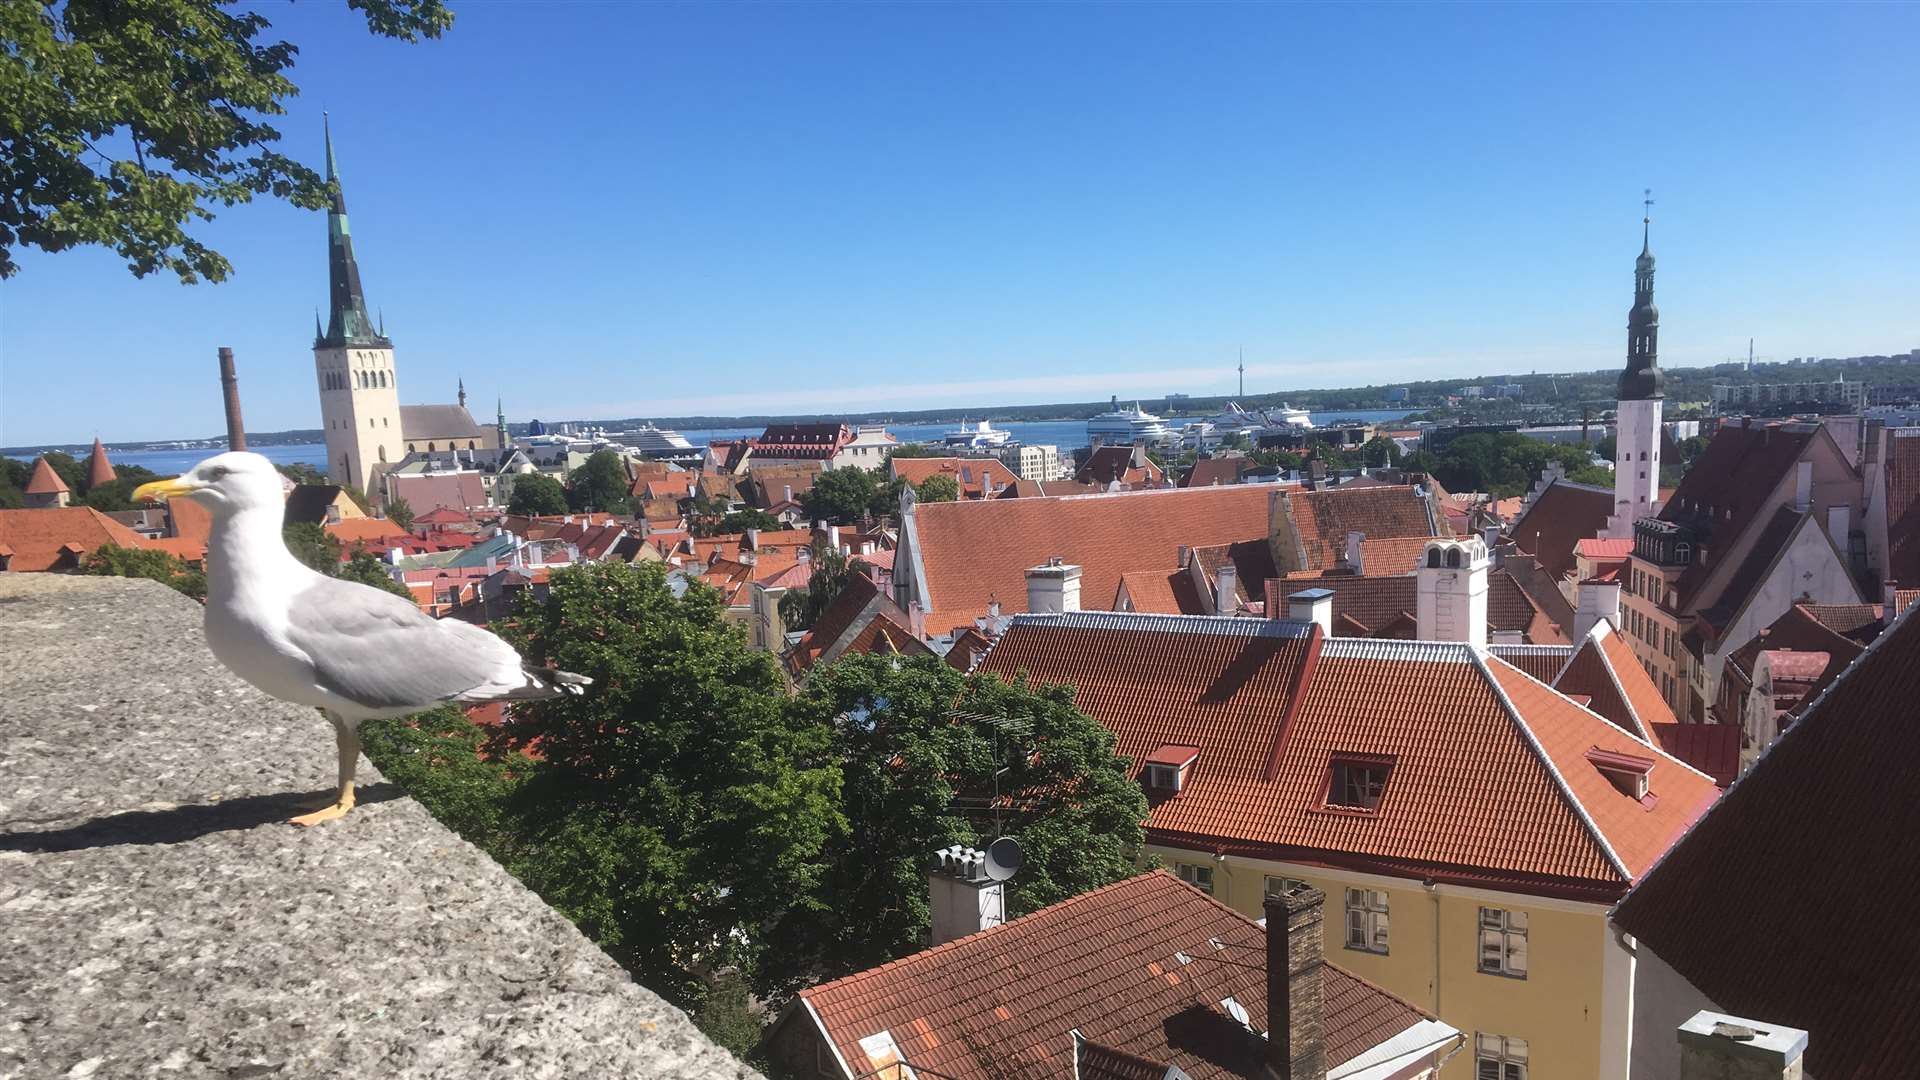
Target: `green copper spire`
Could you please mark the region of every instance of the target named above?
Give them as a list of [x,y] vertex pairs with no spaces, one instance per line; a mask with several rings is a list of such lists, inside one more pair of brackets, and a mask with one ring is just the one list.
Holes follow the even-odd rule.
[[317,337],[316,347],[350,347],[391,348],[391,342],[375,328],[368,316],[352,244],[346,209],[330,132],[330,119],[322,114],[327,163],[327,178],[333,188],[328,216],[329,244],[330,315],[325,331]]
[[497,397],[497,425],[500,448],[504,451],[510,446],[510,439],[507,421],[504,412],[503,399]]

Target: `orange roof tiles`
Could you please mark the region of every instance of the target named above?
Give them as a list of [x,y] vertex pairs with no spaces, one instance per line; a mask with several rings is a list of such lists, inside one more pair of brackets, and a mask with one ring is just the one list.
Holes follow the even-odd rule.
[[1631,538],[1621,539],[1590,537],[1578,541],[1575,546],[1575,551],[1578,556],[1597,561],[1609,562],[1625,560],[1633,553],[1634,542]]
[[81,558],[108,542],[126,548],[140,548],[142,538],[123,524],[90,507],[78,507],[0,510],[0,548],[12,549],[7,566],[13,572],[33,572],[73,568]]
[[990,479],[995,495],[1016,483],[1020,478],[997,459],[968,457],[895,458],[890,459],[890,466],[894,476],[916,486],[935,475],[944,475],[954,480],[963,498],[987,498],[986,485]]
[[32,495],[50,495],[71,491],[68,486],[59,476],[43,455],[36,460],[24,493]]
[[924,571],[929,625],[963,626],[985,615],[990,598],[998,597],[1010,612],[1025,607],[1027,592],[1025,570],[1056,556],[1082,567],[1081,594],[1085,602],[1105,603],[1114,596],[1122,573],[1137,570],[1163,570],[1176,564],[1179,547],[1229,543],[1266,536],[1271,492],[1258,486],[1233,486],[1055,498],[1027,498],[918,504],[913,512],[913,539],[903,538],[895,578],[904,574],[908,546]]
[[[1908,613],[1878,639],[1758,760],[1617,907],[1612,919],[1724,1011],[1808,1030],[1805,1073],[1826,1080],[1863,1080],[1912,1074],[1912,1032],[1920,1019],[1920,925],[1906,915],[1920,852],[1920,802],[1913,799],[1911,763],[1920,755],[1920,726],[1912,721],[1920,690],[1920,619]],[[1871,928],[1857,944],[1836,941],[1837,929]]]
[[349,518],[324,525],[325,531],[344,543],[363,542],[380,542],[409,537],[409,533],[390,520],[370,518]]
[[1142,613],[1171,614],[1204,614],[1190,588],[1184,590],[1195,603],[1183,606],[1175,587],[1188,578],[1188,572],[1184,569],[1171,571],[1132,571],[1121,575],[1122,586],[1117,589],[1113,601],[1113,610],[1120,610],[1120,594],[1123,590],[1129,603],[1127,610]]
[[[1617,789],[1577,783],[1570,797],[1560,776],[1570,746],[1659,755],[1657,751],[1582,708],[1501,661],[1480,659],[1464,644],[1308,638],[1302,625],[1283,621],[1084,614],[1019,617],[981,663],[981,670],[1076,686],[1078,707],[1116,732],[1119,752],[1137,761],[1166,743],[1203,748],[1185,789],[1153,806],[1146,827],[1159,843],[1323,860],[1387,872],[1431,876],[1451,870],[1530,891],[1595,898],[1616,895],[1629,881],[1607,850],[1612,843],[1634,873],[1652,848],[1675,838],[1714,791],[1712,781],[1661,755],[1650,822],[1612,812]],[[1332,759],[1356,753],[1391,758],[1393,765],[1385,796],[1372,814],[1325,808]]]
[[[861,1048],[861,1040],[886,1030],[901,1057],[925,1073],[960,1080],[994,1080],[1011,1075],[1070,1079],[1076,1075],[1072,1032],[1126,1055],[1177,1065],[1196,1080],[1261,1075],[1264,1039],[1223,1037],[1213,1052],[1197,1051],[1171,1020],[1203,1009],[1225,1019],[1220,1002],[1229,995],[1245,1007],[1254,1030],[1268,1027],[1265,930],[1231,909],[1159,870],[1097,889],[988,930],[799,993],[806,1007],[789,1015],[789,1021],[812,1014],[856,1076],[878,1067]],[[1420,1010],[1329,963],[1323,969],[1327,1061],[1336,1067],[1427,1018]]]
[[[1343,557],[1349,532],[1357,532],[1374,541],[1408,538],[1426,538],[1437,535],[1437,524],[1430,515],[1430,503],[1410,485],[1383,485],[1359,487],[1345,486],[1314,491],[1289,493],[1286,497],[1300,557],[1299,569],[1331,570]],[[1400,555],[1399,550],[1381,547],[1380,558],[1391,563]],[[1404,569],[1412,570],[1412,561]]]

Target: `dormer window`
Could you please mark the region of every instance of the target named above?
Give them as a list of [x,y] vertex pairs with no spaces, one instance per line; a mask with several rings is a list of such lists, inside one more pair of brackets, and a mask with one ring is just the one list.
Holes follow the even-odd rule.
[[1587,752],[1586,757],[1605,778],[1624,794],[1634,799],[1643,801],[1650,797],[1650,774],[1654,764],[1654,759],[1637,755],[1609,751],[1596,747]]
[[1370,813],[1377,811],[1394,762],[1390,757],[1343,755],[1335,755],[1331,761],[1325,805],[1330,809]]
[[1162,746],[1146,757],[1142,777],[1147,788],[1152,791],[1172,794],[1180,792],[1189,780],[1192,767],[1199,755],[1199,748],[1187,745],[1170,744]]

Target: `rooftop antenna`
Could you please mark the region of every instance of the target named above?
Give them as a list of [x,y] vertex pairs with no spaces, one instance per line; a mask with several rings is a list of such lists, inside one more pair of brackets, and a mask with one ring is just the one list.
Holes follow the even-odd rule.
[[1244,346],[1239,349],[1239,362],[1238,366],[1239,378],[1239,397],[1244,399],[1245,395],[1244,378],[1245,369],[1244,360]]
[[1749,343],[1749,354],[1747,364],[1747,370],[1750,374],[1754,365],[1754,339],[1750,336]]

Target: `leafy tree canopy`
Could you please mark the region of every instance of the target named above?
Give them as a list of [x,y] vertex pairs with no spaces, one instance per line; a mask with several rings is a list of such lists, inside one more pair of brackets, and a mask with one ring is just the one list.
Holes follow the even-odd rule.
[[345,563],[339,563],[332,572],[334,577],[375,587],[412,601],[412,596],[406,587],[393,579],[386,564],[366,551],[357,551]]
[[568,498],[566,490],[559,481],[543,473],[533,472],[513,477],[508,506],[509,512],[516,515],[537,516],[563,515],[568,512]]
[[[164,270],[185,283],[225,280],[233,268],[225,257],[188,233],[188,222],[212,220],[215,206],[232,206],[265,195],[311,210],[326,206],[329,190],[321,174],[270,148],[282,135],[265,120],[286,113],[284,102],[299,92],[287,75],[299,50],[290,43],[260,37],[271,25],[262,15],[216,0],[67,0],[62,3],[13,0],[0,6],[0,132],[5,132],[9,151],[0,157],[0,278],[17,273],[16,249],[28,246],[55,253],[85,244],[112,248],[137,277]],[[454,19],[441,0],[348,0],[376,34],[406,41],[438,37]]]
[[584,464],[570,475],[566,491],[566,500],[572,510],[625,514],[630,512],[631,502],[629,494],[631,483],[620,455],[610,449],[593,453]]
[[1514,432],[1469,434],[1453,440],[1438,454],[1422,454],[1413,456],[1451,492],[1481,491],[1500,497],[1519,495],[1529,489],[1548,462],[1560,462],[1571,481],[1611,486],[1612,476],[1608,470],[1592,465],[1589,449],[1574,445],[1552,444]]
[[683,1004],[696,1004],[705,990],[689,969],[752,964],[762,949],[786,947],[767,927],[793,910],[813,905],[827,842],[844,831],[829,728],[786,707],[783,680],[770,654],[750,649],[740,628],[725,621],[724,600],[714,590],[695,586],[675,598],[659,565],[591,564],[554,573],[547,604],[524,601],[511,635],[524,654],[594,678],[591,690],[524,709],[515,734],[539,739],[545,761],[522,794],[540,809],[524,818],[524,856],[510,864],[522,878],[652,986]]
[[764,510],[746,509],[725,514],[720,520],[712,535],[728,535],[742,533],[750,528],[770,531],[784,529],[784,524],[780,519]]
[[904,481],[889,480],[876,471],[851,466],[824,471],[800,500],[810,521],[827,521],[840,524],[856,523],[870,516],[885,516],[896,509]]
[[958,501],[960,493],[959,485],[953,477],[942,474],[935,474],[928,477],[915,487],[916,496],[920,501],[931,502],[943,502]]
[[888,458],[923,458],[951,456],[951,451],[944,447],[915,442],[899,444],[889,452]]
[[310,522],[286,524],[283,529],[283,539],[289,551],[302,563],[323,574],[334,575],[341,562],[342,546],[338,538],[329,533],[319,524]]
[[805,588],[790,590],[780,598],[779,612],[786,629],[793,631],[809,629],[851,580],[853,575],[868,572],[869,566],[856,558],[852,559],[838,549],[816,544],[810,548],[812,574]]
[[136,548],[126,548],[109,542],[95,550],[82,562],[82,570],[90,575],[144,578],[159,581],[191,597],[204,600],[206,593],[206,578],[201,571],[189,568],[184,561],[164,551]]
[[416,516],[410,504],[403,498],[395,498],[387,501],[383,509],[387,518],[402,529],[410,529]]
[[799,728],[828,727],[842,771],[841,813],[852,831],[829,851],[818,903],[795,909],[778,928],[782,946],[761,962],[760,989],[775,998],[807,980],[858,971],[921,948],[929,923],[926,869],[932,851],[955,842],[983,846],[1000,834],[1018,838],[1027,859],[1008,891],[1010,914],[1025,913],[1134,874],[1148,805],[1125,760],[1115,755],[1113,735],[1074,707],[1071,688],[1006,684],[993,675],[967,677],[937,658],[851,655],[814,672],[793,706]]
[[116,477],[112,482],[94,487],[88,487],[77,503],[105,512],[121,511],[136,508],[130,496],[133,490],[144,483],[161,478],[154,472],[138,465],[115,466]]

